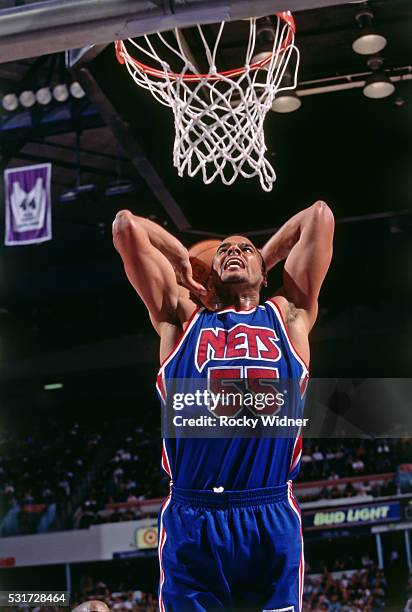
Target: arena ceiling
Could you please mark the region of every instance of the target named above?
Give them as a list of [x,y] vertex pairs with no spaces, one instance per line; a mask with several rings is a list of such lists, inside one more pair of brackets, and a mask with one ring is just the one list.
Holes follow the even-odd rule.
[[[73,78],[81,79],[88,97],[12,113],[1,110],[0,143],[4,168],[51,160],[53,164],[53,241],[36,247],[0,247],[0,347],[1,379],[12,380],[106,367],[156,360],[156,339],[149,329],[146,313],[128,286],[110,239],[111,222],[117,210],[125,207],[158,220],[189,245],[207,235],[221,236],[233,232],[252,233],[259,245],[292,214],[319,198],[328,201],[337,219],[335,259],[322,296],[320,322],[313,339],[323,347],[322,359],[315,360],[315,371],[325,372],[351,351],[349,371],[361,372],[367,360],[375,374],[408,372],[412,334],[408,314],[411,304],[411,139],[412,125],[411,44],[412,6],[409,0],[372,0],[366,4],[373,10],[375,27],[389,41],[381,55],[389,75],[403,75],[391,97],[383,100],[365,99],[360,88],[302,96],[302,108],[285,116],[270,112],[266,122],[268,154],[279,176],[271,194],[263,193],[254,179],[227,188],[217,183],[206,187],[199,179],[180,179],[172,166],[173,124],[169,110],[158,106],[148,93],[137,89],[114,59],[113,46],[102,44],[75,62]],[[301,60],[298,90],[359,79],[369,70],[364,57],[354,54],[350,45],[357,30],[355,16],[366,2],[337,3],[295,12]],[[67,80],[61,53],[0,62],[1,95]],[[94,195],[62,204],[59,196],[77,182],[76,133],[81,133],[80,182],[96,184]],[[133,181],[135,192],[126,196],[105,197],[106,187],[119,177]],[[11,10],[25,2],[1,2],[0,11]],[[381,353],[380,337],[382,332],[392,348]],[[231,52],[237,60],[240,47],[235,39]],[[271,287],[281,279],[278,273]]]

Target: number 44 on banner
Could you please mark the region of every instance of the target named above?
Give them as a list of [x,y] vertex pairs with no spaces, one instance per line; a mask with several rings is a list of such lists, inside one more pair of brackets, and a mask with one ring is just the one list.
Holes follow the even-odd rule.
[[52,239],[51,218],[51,163],[41,164],[5,170],[4,176],[5,190],[5,245],[10,246],[40,243]]

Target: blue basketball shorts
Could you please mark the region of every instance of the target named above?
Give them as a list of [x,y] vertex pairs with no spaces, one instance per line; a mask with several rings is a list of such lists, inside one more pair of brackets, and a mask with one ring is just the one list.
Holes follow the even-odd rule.
[[278,487],[238,491],[186,490],[172,486],[170,494],[163,504],[159,519],[159,554],[160,568],[159,601],[160,612],[198,612],[231,611],[258,612],[267,611],[300,612],[302,608],[304,561],[300,511],[289,483]]

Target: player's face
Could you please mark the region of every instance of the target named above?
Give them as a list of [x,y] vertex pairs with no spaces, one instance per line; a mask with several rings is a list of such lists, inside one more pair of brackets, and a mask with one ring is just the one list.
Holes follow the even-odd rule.
[[261,258],[256,248],[250,240],[242,236],[230,236],[221,243],[218,248],[213,261],[213,268],[222,283],[250,283],[251,285],[260,284],[263,278]]

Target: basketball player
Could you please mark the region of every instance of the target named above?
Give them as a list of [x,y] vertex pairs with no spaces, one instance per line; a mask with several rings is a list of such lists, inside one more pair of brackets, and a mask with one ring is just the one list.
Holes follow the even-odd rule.
[[[178,240],[155,223],[120,210],[113,224],[114,245],[122,257],[127,277],[147,307],[153,325],[160,337],[160,359],[162,363],[158,377],[158,392],[165,403],[166,381],[173,379],[250,379],[252,386],[264,371],[264,379],[296,380],[289,402],[295,414],[302,412],[309,360],[308,336],[317,318],[319,292],[331,261],[334,224],[332,212],[324,202],[317,202],[290,219],[265,245],[260,253],[245,236],[228,236],[217,248],[207,288],[203,287],[193,278],[188,252]],[[170,612],[229,610],[301,612],[304,568],[300,512],[290,484],[299,471],[301,451],[300,433],[294,437],[166,438],[163,443],[162,464],[171,479],[171,493],[163,505],[159,519],[160,610]],[[260,305],[260,292],[267,280],[267,272],[284,259],[283,285],[270,300]]]
[[92,600],[83,603],[74,608],[71,612],[110,612],[108,606],[103,602],[99,600]]

